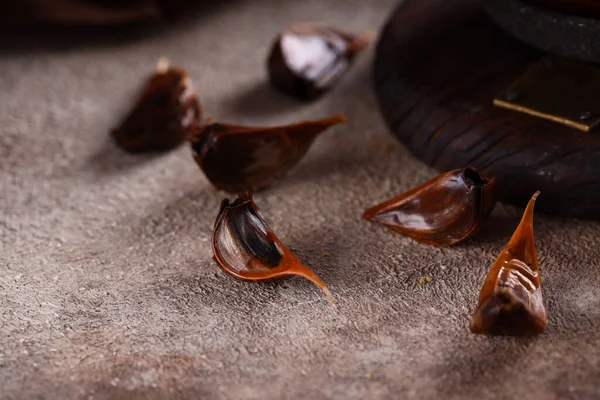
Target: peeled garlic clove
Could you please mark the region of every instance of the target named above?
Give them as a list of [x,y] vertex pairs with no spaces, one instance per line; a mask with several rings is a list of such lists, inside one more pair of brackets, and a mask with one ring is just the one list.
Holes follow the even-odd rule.
[[462,241],[476,233],[492,211],[496,201],[495,192],[495,178],[487,178],[471,168],[465,168],[451,171],[440,175],[418,186],[407,192],[366,210],[363,215],[365,219],[380,223],[401,234],[412,238],[420,242],[440,246],[448,246]]
[[521,221],[508,244],[503,250],[493,265],[487,277],[480,294],[479,301],[472,320],[471,327],[471,332],[497,335],[532,336],[542,333],[547,325],[547,315],[542,298],[540,273],[536,256],[533,227],[534,204],[540,192],[538,190],[528,204]]
[[150,77],[131,111],[127,115],[119,127],[112,130],[111,134],[119,145],[124,149],[130,152],[153,152],[170,150],[184,142],[200,126],[201,110],[199,102],[193,91],[191,80],[186,72],[176,67],[169,67],[168,61],[161,59],[158,64],[155,73]]
[[290,251],[285,248],[259,214],[250,192],[240,193],[236,200],[231,204],[228,199],[223,200],[213,231],[212,243],[215,260],[224,271],[238,279],[250,281],[264,281],[289,276],[300,276],[309,280],[319,287],[325,294],[333,305],[333,297],[326,286],[312,271],[302,264]]
[[251,127],[218,123],[211,123],[203,126],[191,140],[191,145],[196,162],[214,186],[219,189],[234,193],[250,190],[255,191],[265,188],[284,175],[298,163],[307,152],[318,135],[330,127],[346,120],[343,113],[333,117],[320,120],[306,121],[290,125],[271,127]]
[[355,34],[344,32],[330,28],[307,25],[296,25],[285,30],[278,36],[273,45],[267,64],[270,81],[277,88],[283,92],[302,100],[312,100],[318,97],[335,85],[343,75],[350,67],[356,55],[366,47],[373,38],[373,34],[369,32]]

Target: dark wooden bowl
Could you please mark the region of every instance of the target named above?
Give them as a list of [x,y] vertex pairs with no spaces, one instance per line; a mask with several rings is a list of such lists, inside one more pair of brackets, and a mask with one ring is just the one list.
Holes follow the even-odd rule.
[[583,16],[583,17],[596,18],[600,18],[600,2],[597,0],[528,0],[532,3],[564,13]]
[[515,0],[480,0],[481,4],[500,26],[520,40],[542,50],[574,59],[600,64],[600,20],[595,18],[600,11],[600,1],[594,0],[596,5],[588,4],[584,1],[575,0],[570,4],[563,0],[541,0],[537,1]]
[[543,56],[539,51],[528,47],[513,39],[493,23],[473,0],[405,0],[393,13],[382,33],[377,47],[374,68],[374,84],[379,107],[392,133],[406,145],[415,156],[441,171],[468,166],[474,167],[498,179],[498,196],[503,202],[524,206],[536,189],[542,191],[535,209],[549,213],[590,218],[600,218],[600,137],[598,133],[585,133],[534,117],[498,108],[492,104],[493,98]]

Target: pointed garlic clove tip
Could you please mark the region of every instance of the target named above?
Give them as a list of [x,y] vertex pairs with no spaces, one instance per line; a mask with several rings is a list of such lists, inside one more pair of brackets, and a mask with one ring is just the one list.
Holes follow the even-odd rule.
[[164,61],[159,61],[156,72],[148,79],[136,102],[118,127],[112,130],[111,134],[119,146],[125,150],[133,153],[144,152],[162,152],[170,150],[178,146],[194,135],[201,119],[201,106],[192,88],[192,83],[185,71],[174,67],[168,67],[168,63]]
[[496,202],[495,189],[495,179],[486,177],[470,167],[447,172],[431,179],[409,191],[368,209],[363,214],[363,218],[384,225],[401,234],[423,243],[440,246],[447,246],[458,243],[477,233],[483,223],[489,216]]
[[259,127],[235,125],[214,122],[203,126],[190,140],[195,161],[212,184],[218,189],[236,193],[248,190],[257,191],[268,187],[297,165],[308,151],[317,136],[329,128],[346,120],[343,113],[332,117],[318,120],[309,120],[287,125]]
[[162,74],[167,72],[169,68],[170,64],[169,59],[165,57],[161,57],[157,62],[156,69],[156,73]]
[[297,262],[294,267],[289,269],[289,275],[297,276],[302,277],[310,281],[320,289],[323,291],[331,305],[335,307],[335,302],[333,296],[328,288],[324,282],[311,270],[307,267]]
[[361,36],[363,37],[365,41],[369,42],[373,42],[377,37],[377,30],[370,29],[363,31],[363,32]]
[[375,214],[373,208],[368,208],[370,209],[365,210],[362,215],[362,218],[366,220],[372,220]]
[[301,100],[314,100],[336,85],[350,67],[354,58],[372,39],[368,35],[345,32],[335,29],[306,24],[292,26],[280,33],[274,43],[267,61],[269,77],[273,86],[282,92]]
[[332,117],[331,118],[329,122],[332,124],[344,123],[347,122],[347,119],[344,113],[340,113]]
[[[367,209],[363,212],[362,217],[364,219],[369,221],[381,223],[385,226],[385,210],[384,212],[380,205],[378,205]],[[382,219],[380,220],[378,215],[382,215]]]
[[294,275],[303,277],[311,281],[322,290],[333,305],[333,298],[328,288],[309,268],[301,264],[299,260],[287,249],[283,245],[259,214],[256,205],[253,201],[251,192],[242,192],[236,200],[230,203],[226,198],[222,203],[214,226],[212,238],[213,253],[218,264],[224,271],[238,279],[249,281],[265,281]]
[[366,47],[375,41],[377,37],[377,30],[366,30],[352,37],[351,36],[350,47],[351,51],[355,53],[362,51]]
[[509,242],[500,254],[489,272],[481,291],[477,307],[474,313],[471,325],[471,332],[497,335],[530,336],[542,333],[547,326],[547,314],[543,303],[540,274],[535,249],[533,226],[533,209],[535,201],[539,195],[539,191],[533,195],[526,208],[521,220]]

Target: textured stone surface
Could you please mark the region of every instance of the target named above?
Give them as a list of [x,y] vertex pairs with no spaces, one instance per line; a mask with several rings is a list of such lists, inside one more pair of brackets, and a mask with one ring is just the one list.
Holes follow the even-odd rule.
[[[122,41],[75,35],[0,41],[0,398],[162,398],[283,399],[287,398],[378,399],[496,398],[589,399],[600,397],[600,253],[600,224],[536,216],[536,233],[543,289],[549,315],[548,332],[534,340],[490,338],[469,334],[468,325],[486,272],[518,223],[521,210],[499,205],[482,234],[462,245],[444,250],[419,244],[359,219],[363,209],[431,177],[434,172],[415,160],[388,134],[377,112],[371,88],[371,52],[362,56],[338,88],[315,104],[301,105],[270,90],[265,84],[264,59],[274,35],[287,24],[301,20],[327,21],[352,30],[379,27],[395,0],[285,1],[247,1],[209,10],[157,35],[118,35]],[[220,272],[211,259],[209,236],[223,193],[216,192],[199,172],[187,147],[161,156],[134,156],[123,153],[110,141],[107,132],[126,111],[142,81],[161,55],[190,70],[208,114],[228,122],[272,124],[345,112],[350,121],[321,136],[302,163],[281,183],[255,197],[262,213],[284,243],[329,284],[339,306],[336,313],[319,290],[306,281],[297,278],[266,284],[241,283]],[[425,275],[432,278],[431,283],[418,284]]]

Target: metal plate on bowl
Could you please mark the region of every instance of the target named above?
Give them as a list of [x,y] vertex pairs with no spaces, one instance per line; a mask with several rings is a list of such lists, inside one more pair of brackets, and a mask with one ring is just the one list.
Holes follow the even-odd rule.
[[546,58],[535,65],[494,99],[494,105],[556,122],[585,132],[589,132],[600,127],[600,68],[592,65],[559,58]]

